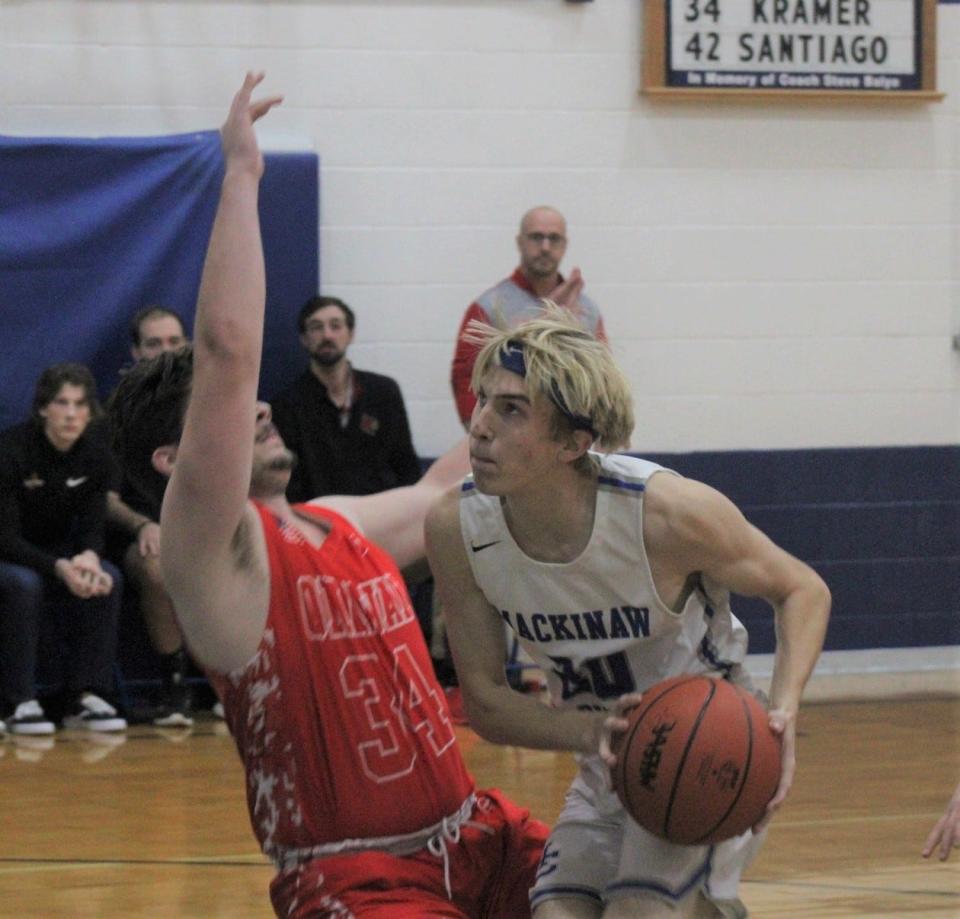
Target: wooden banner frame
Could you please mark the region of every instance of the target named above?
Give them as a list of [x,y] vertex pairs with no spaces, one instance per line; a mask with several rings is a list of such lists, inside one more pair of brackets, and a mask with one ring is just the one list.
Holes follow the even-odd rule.
[[937,0],[912,0],[921,4],[920,15],[921,26],[920,43],[921,52],[920,69],[921,88],[917,90],[825,89],[787,88],[781,87],[766,89],[749,88],[672,86],[667,84],[669,27],[667,5],[668,0],[644,0],[642,84],[641,93],[654,99],[671,100],[696,100],[719,99],[774,102],[809,100],[892,103],[941,101],[946,95],[936,90],[936,26]]

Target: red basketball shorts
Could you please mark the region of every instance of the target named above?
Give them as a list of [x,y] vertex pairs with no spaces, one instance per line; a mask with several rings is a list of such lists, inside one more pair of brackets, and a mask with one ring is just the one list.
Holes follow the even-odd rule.
[[[425,848],[402,858],[379,850],[317,858],[279,872],[271,884],[271,901],[278,917],[330,917],[334,919],[425,919],[439,916],[454,919],[519,919],[530,916],[529,894],[549,828],[494,789],[477,792],[477,804],[468,822],[461,827],[459,842],[447,842],[446,873],[444,859]],[[451,895],[446,892],[448,876]]]

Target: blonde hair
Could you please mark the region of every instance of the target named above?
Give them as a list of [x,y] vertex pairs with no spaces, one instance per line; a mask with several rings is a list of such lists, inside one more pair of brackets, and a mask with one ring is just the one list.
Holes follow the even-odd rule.
[[571,313],[550,300],[542,300],[543,315],[511,329],[497,328],[474,319],[467,327],[467,340],[480,347],[471,378],[471,388],[477,393],[482,378],[494,368],[504,366],[510,355],[520,349],[525,368],[524,379],[529,397],[545,397],[554,407],[553,435],[559,439],[576,429],[588,429],[605,451],[627,448],[634,424],[632,401],[629,385],[607,346],[592,336]]

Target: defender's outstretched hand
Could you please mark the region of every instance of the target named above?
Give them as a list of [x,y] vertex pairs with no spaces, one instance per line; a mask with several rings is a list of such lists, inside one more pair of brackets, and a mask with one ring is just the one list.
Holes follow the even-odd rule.
[[224,158],[229,169],[248,169],[258,177],[263,173],[263,160],[253,128],[254,123],[275,106],[282,102],[283,96],[277,95],[255,101],[251,98],[253,90],[261,83],[265,76],[263,72],[254,73],[248,72],[240,89],[234,97],[229,112],[220,132]]

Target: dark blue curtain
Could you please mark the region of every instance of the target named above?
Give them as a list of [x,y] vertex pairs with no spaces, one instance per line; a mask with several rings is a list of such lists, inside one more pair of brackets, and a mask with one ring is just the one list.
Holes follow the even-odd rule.
[[[218,133],[212,131],[163,137],[93,139],[0,137],[0,428],[26,418],[37,374],[48,364],[69,360],[84,362],[94,371],[102,397],[114,387],[119,369],[129,361],[128,319],[142,306],[155,303],[176,309],[192,325],[199,280],[223,170]],[[269,154],[261,195],[261,214],[268,274],[268,321],[262,389],[268,395],[289,379],[300,360],[294,322],[299,305],[318,289],[318,158],[313,154]]]

